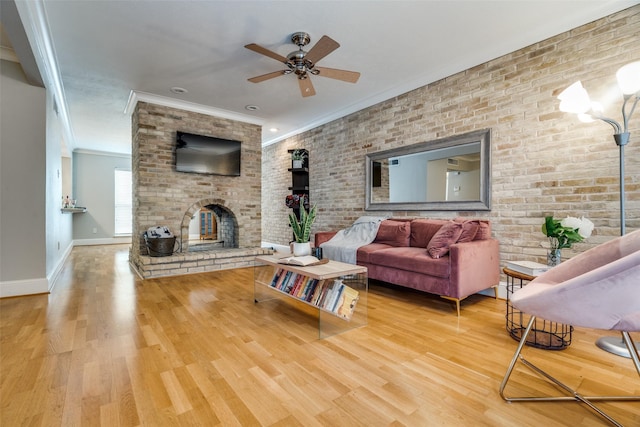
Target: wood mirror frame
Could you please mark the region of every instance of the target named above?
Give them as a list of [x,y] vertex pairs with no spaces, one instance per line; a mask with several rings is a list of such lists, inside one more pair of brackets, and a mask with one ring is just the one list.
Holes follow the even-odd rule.
[[[464,134],[368,154],[366,156],[366,182],[365,209],[375,211],[396,211],[400,210],[423,211],[490,211],[491,193],[491,169],[490,148],[491,132],[489,128]],[[473,195],[462,196],[460,200],[450,200],[460,193],[460,186],[454,187],[455,191],[451,194],[451,188],[445,189],[447,178],[443,177],[437,184],[438,191],[444,194],[430,195],[427,190],[429,182],[434,182],[432,178],[427,178],[428,169],[425,161],[440,160],[447,163],[444,174],[455,172],[458,176],[460,171],[474,173],[470,179]],[[394,188],[417,190],[416,180],[424,180],[424,187],[416,192],[413,200],[408,200],[414,196],[396,197],[391,194],[392,183],[390,167],[396,167],[412,177],[408,180],[393,182]],[[459,162],[473,164],[473,171],[465,171],[454,166],[458,170],[450,169],[449,165],[453,165]],[[401,161],[406,161],[400,169]],[[390,201],[392,197],[398,201]],[[398,172],[392,174],[397,177]],[[415,163],[421,164],[418,168]]]

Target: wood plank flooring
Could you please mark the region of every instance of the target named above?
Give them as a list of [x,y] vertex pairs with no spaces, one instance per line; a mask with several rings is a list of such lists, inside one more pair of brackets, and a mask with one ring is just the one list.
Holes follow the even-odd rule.
[[[462,303],[462,317],[457,317],[452,303],[433,296],[371,284],[368,301],[369,325],[319,341],[317,313],[304,305],[279,299],[254,304],[252,268],[142,281],[129,271],[127,246],[75,247],[51,295],[0,299],[0,426],[453,426],[602,426],[607,424],[579,403],[504,403],[497,389],[517,344],[505,331],[505,301],[474,295]],[[629,360],[597,350],[593,342],[606,332],[577,328],[570,347],[562,352],[526,348],[526,357],[546,368],[554,369],[561,379],[587,393],[614,391],[640,393],[640,380]],[[640,403],[602,403],[624,426],[640,426]],[[530,392],[555,390],[520,366],[512,377],[516,388]]]

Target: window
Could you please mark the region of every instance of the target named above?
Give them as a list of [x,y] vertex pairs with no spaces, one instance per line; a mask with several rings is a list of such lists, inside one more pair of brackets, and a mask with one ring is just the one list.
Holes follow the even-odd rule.
[[130,235],[132,232],[132,176],[130,170],[115,169],[114,201],[115,209],[115,235]]

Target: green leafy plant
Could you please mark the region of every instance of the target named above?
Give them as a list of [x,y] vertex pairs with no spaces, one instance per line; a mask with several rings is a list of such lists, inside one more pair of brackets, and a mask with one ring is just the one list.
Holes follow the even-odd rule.
[[291,154],[292,161],[293,160],[304,160],[307,156],[307,152],[303,149],[295,149]]
[[289,220],[294,236],[295,242],[300,243],[309,242],[311,227],[316,217],[316,205],[313,205],[309,211],[307,212],[301,204],[300,211],[300,218],[299,220],[293,212],[289,214]]
[[589,220],[585,218],[568,217],[562,220],[556,220],[551,216],[547,216],[542,226],[542,233],[549,238],[550,245],[550,249],[555,250],[566,248],[571,248],[573,243],[580,242],[586,238],[590,237],[595,225]]

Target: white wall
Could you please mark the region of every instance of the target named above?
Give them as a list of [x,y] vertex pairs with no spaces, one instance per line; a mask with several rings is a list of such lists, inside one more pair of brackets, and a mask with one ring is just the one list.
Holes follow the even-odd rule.
[[73,237],[75,244],[95,244],[126,243],[130,242],[130,238],[115,238],[114,197],[114,172],[116,168],[131,169],[131,156],[84,151],[74,151],[73,156],[73,198],[77,199],[77,204],[87,208],[87,213],[73,214]]
[[44,181],[46,190],[46,199],[45,203],[46,219],[45,227],[46,231],[46,270],[49,283],[49,290],[54,284],[55,280],[63,265],[64,261],[73,247],[72,236],[72,215],[60,212],[63,193],[63,161],[62,154],[63,148],[62,125],[54,107],[54,101],[51,92],[47,92],[46,149],[46,164]]
[[46,92],[44,88],[29,85],[19,64],[0,59],[0,268],[0,297],[48,291],[45,239],[46,230],[45,219],[47,212],[45,204],[46,162]]

